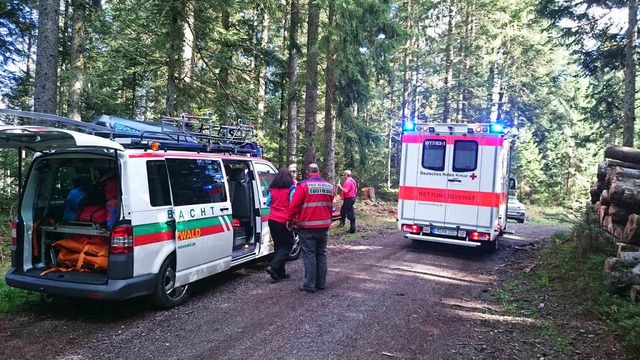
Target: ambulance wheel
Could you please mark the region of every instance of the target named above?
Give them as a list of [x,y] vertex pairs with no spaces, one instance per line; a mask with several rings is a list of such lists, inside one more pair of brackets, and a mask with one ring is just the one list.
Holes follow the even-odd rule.
[[483,242],[481,245],[482,250],[486,253],[487,253],[491,254],[496,252],[498,248],[498,241],[496,238],[495,240],[488,242]]
[[292,261],[298,259],[301,253],[301,248],[299,235],[298,233],[294,231],[293,233],[294,237],[293,246],[288,256],[288,261]]
[[155,305],[161,308],[170,308],[178,306],[184,303],[188,298],[192,288],[187,284],[179,287],[175,287],[176,278],[175,263],[174,259],[170,257],[171,258],[166,259],[159,272],[153,296],[153,301]]

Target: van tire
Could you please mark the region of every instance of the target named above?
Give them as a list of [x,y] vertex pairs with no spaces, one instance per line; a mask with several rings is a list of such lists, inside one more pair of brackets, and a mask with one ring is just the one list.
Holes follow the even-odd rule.
[[160,269],[157,279],[152,299],[154,304],[158,307],[164,309],[175,307],[183,304],[189,297],[191,290],[190,284],[184,285],[178,288],[174,288],[176,278],[175,261],[173,257],[169,257],[164,262]]
[[294,239],[293,244],[293,246],[288,256],[288,261],[292,261],[297,260],[300,256],[301,252],[301,248],[299,235],[298,233],[294,231],[293,234]]
[[492,254],[496,252],[498,248],[498,239],[496,238],[495,240],[487,242],[483,242],[481,245],[483,252],[490,254]]

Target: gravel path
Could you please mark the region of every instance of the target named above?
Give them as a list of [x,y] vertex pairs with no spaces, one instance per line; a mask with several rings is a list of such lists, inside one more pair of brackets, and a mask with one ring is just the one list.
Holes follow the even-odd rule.
[[190,301],[180,308],[160,312],[149,309],[143,300],[114,303],[75,301],[55,305],[53,309],[34,309],[33,314],[0,319],[0,358],[42,357],[64,359],[187,359],[390,359],[451,359],[496,358],[494,344],[479,340],[493,321],[516,321],[493,315],[499,306],[491,294],[497,287],[497,274],[518,249],[540,243],[556,232],[567,229],[545,226],[509,224],[515,233],[502,239],[497,254],[485,255],[476,250],[436,244],[413,243],[396,232],[382,234],[376,237],[330,246],[329,271],[327,289],[312,295],[296,290],[304,272],[301,259],[288,264],[292,279],[275,284],[270,283],[262,262],[199,282]]

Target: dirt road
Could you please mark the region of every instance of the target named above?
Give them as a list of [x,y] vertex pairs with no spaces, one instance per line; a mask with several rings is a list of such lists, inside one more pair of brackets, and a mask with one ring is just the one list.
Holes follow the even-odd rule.
[[[543,241],[562,228],[512,224],[515,234],[502,238],[498,254],[484,255],[475,250],[434,244],[415,244],[394,232],[330,247],[328,284],[326,290],[311,295],[296,290],[303,273],[301,260],[289,264],[292,279],[275,284],[270,283],[262,262],[197,283],[193,297],[185,306],[167,311],[154,311],[142,300],[114,303],[66,301],[47,309],[39,305],[30,310],[30,314],[0,318],[0,358],[115,359],[389,359],[481,359],[512,358],[505,349],[511,345],[500,343],[499,333],[514,323],[527,324],[528,319],[504,315],[492,292],[496,290],[500,270],[518,260],[514,253]],[[531,344],[530,353],[518,358],[540,358],[537,348]]]

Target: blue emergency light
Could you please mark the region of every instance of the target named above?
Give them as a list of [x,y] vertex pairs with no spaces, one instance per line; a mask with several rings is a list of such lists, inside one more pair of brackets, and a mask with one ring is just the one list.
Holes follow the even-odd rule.
[[504,127],[502,124],[496,123],[492,123],[490,126],[490,132],[493,133],[504,133],[505,128]]
[[415,127],[415,123],[414,123],[410,121],[405,121],[403,124],[403,131],[413,131]]

